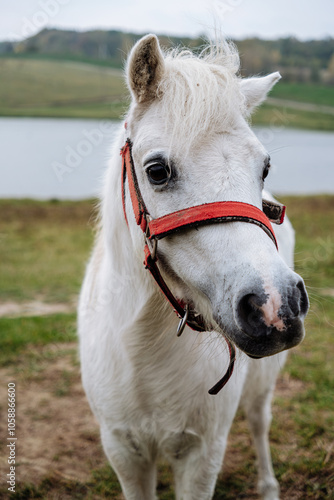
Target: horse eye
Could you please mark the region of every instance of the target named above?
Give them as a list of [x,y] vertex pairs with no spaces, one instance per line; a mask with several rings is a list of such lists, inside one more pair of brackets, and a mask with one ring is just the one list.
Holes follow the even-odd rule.
[[147,175],[150,182],[155,185],[160,185],[165,183],[169,180],[170,174],[170,172],[169,167],[163,164],[157,163],[148,167],[146,170]]
[[262,180],[264,181],[268,175],[270,167],[270,163],[267,163],[263,171]]

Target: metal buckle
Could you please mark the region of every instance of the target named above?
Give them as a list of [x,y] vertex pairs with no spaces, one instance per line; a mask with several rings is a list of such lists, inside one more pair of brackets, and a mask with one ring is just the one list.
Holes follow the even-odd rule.
[[180,337],[183,332],[187,322],[189,311],[189,307],[188,303],[185,307],[184,311],[184,315],[180,320],[177,330],[177,337]]
[[152,240],[150,240],[152,243],[151,256],[153,260],[154,261],[155,261],[157,257],[156,258],[157,252],[157,245],[158,241],[155,237],[152,242]]
[[[149,223],[152,219],[149,214],[145,213],[146,225],[146,230],[144,235],[145,243],[146,244],[147,244],[150,249],[151,254],[151,258],[155,261],[157,257],[157,247],[158,241],[155,237],[151,239],[149,239]],[[151,245],[148,245],[150,241]]]

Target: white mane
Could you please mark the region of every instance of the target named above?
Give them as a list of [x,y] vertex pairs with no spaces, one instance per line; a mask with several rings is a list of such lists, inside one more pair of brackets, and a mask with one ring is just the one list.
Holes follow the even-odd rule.
[[170,50],[165,56],[165,72],[158,88],[158,94],[160,98],[160,105],[167,120],[166,124],[167,130],[171,131],[174,138],[186,136],[189,144],[200,137],[204,131],[209,131],[221,132],[230,129],[238,115],[245,113],[245,100],[238,85],[239,57],[237,50],[233,44],[224,41],[219,44],[209,46],[198,55],[188,50]]

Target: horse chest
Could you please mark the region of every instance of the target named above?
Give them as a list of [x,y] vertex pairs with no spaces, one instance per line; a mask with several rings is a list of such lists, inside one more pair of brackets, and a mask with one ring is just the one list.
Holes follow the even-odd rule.
[[203,444],[203,438],[191,429],[185,429],[182,431],[174,431],[166,429],[158,431],[158,426],[149,429],[147,426],[148,422],[144,419],[140,425],[129,427],[119,427],[113,428],[112,433],[119,447],[125,455],[134,456],[140,459],[152,460],[159,456],[172,460],[180,460],[186,457],[190,453],[196,451],[196,449],[200,450]]

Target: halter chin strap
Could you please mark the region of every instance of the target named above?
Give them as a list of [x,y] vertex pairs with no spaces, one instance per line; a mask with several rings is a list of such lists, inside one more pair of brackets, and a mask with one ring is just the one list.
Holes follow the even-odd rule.
[[[151,218],[146,208],[139,186],[132,157],[132,143],[129,138],[121,150],[122,160],[122,199],[124,215],[127,222],[125,206],[125,184],[127,178],[129,187],[131,201],[137,225],[139,225],[145,235],[145,246],[144,250],[145,256],[144,265],[149,271],[176,312],[180,319],[177,335],[181,335],[186,324],[194,330],[199,331],[214,330],[206,325],[203,317],[189,308],[189,304],[177,299],[170,290],[162,276],[157,265],[157,245],[159,240],[169,235],[179,233],[186,229],[193,228],[213,223],[240,221],[255,224],[265,231],[277,247],[277,242],[270,221],[280,224],[284,221],[285,206],[263,200],[263,211],[252,205],[240,202],[232,201],[208,203],[188,208],[168,214],[156,219]],[[230,353],[230,361],[228,369],[223,378],[209,390],[209,394],[217,394],[224,386],[232,375],[235,359],[235,346],[225,337]]]

